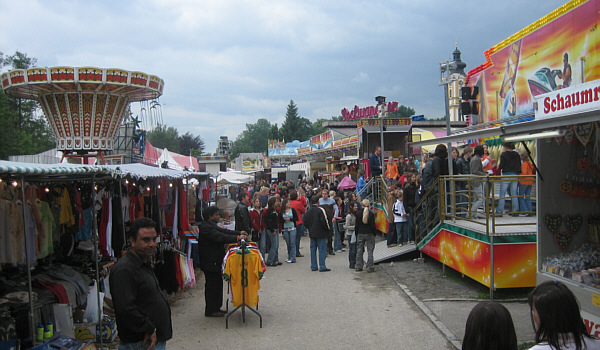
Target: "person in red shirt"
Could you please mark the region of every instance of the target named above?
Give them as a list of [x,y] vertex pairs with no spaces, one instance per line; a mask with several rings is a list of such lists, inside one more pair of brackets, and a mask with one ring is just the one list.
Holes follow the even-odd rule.
[[263,217],[262,202],[258,193],[256,193],[253,199],[251,209],[249,210],[251,221],[252,230],[251,231],[251,240],[259,243],[259,249],[264,261],[266,252],[266,239],[265,230],[266,226]]
[[[299,247],[300,249],[300,241],[305,232],[305,228],[303,224],[303,220],[302,217],[306,211],[306,205],[304,204],[306,200],[303,196],[301,197],[298,196],[298,192],[294,190],[294,191],[290,192],[291,206],[296,212],[298,217],[298,221],[296,221],[296,257],[305,257],[300,252]],[[301,200],[304,199],[304,201]]]

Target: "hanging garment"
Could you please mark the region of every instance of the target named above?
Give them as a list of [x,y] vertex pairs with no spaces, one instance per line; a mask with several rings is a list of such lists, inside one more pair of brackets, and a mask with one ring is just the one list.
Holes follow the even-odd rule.
[[110,205],[110,201],[107,197],[102,200],[101,216],[100,223],[98,227],[98,238],[99,242],[98,243],[100,248],[101,254],[105,256],[109,256],[108,252],[106,248],[107,236],[107,230],[109,219]]
[[68,226],[71,226],[75,224],[75,220],[74,218],[70,196],[66,188],[61,188],[60,193],[59,202],[61,207],[60,224],[64,224]]
[[83,210],[83,214],[82,216],[84,219],[84,223],[81,227],[79,231],[75,236],[75,241],[77,242],[84,241],[88,241],[91,237],[91,233],[92,215],[93,205],[88,208]]
[[179,213],[180,213],[179,218],[179,227],[181,228],[181,232],[185,232],[190,230],[188,211],[188,205],[187,194],[182,184],[178,184],[179,192],[179,203],[180,205],[178,209]]
[[259,299],[260,282],[259,281],[263,276],[261,262],[262,260],[260,252],[250,249],[238,249],[235,253],[229,256],[226,263],[224,274],[224,278],[230,281],[229,291],[230,293],[230,299],[234,307],[240,306],[245,301],[246,306],[254,307],[258,305]]
[[112,205],[112,230],[111,245],[114,252],[113,256],[120,257],[125,243],[124,221],[122,215],[123,213],[121,205],[122,203],[119,196],[116,191],[113,192]]
[[45,257],[54,252],[53,241],[53,232],[56,226],[52,212],[49,203],[43,201],[37,200],[36,202],[36,206],[38,210],[42,224],[44,235],[41,239],[40,246],[40,251],[38,255],[38,259],[41,259]]

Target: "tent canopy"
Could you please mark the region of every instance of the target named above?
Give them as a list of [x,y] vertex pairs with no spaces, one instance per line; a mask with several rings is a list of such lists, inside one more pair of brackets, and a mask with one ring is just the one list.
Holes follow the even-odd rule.
[[241,184],[250,182],[254,180],[254,177],[249,175],[245,175],[238,172],[220,172],[215,178],[217,184]]
[[138,163],[115,165],[88,165],[64,163],[56,164],[40,164],[6,161],[0,161],[0,174],[5,174],[18,176],[51,177],[68,177],[69,179],[76,180],[80,177],[90,177],[94,174],[98,174],[115,177],[124,176],[130,176],[136,178],[147,178],[164,177],[171,178],[200,177],[210,175],[206,172],[198,172],[182,171],[160,168]]
[[348,189],[352,189],[356,187],[356,182],[352,180],[349,176],[347,176],[343,178],[338,185],[338,188],[345,190]]

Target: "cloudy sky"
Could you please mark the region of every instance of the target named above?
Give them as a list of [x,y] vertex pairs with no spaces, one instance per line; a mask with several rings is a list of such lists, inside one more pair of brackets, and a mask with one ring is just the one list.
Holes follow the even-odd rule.
[[[223,134],[234,140],[246,125],[262,117],[282,125],[289,100],[295,100],[301,116],[314,120],[339,115],[344,107],[375,105],[374,96],[382,95],[431,118],[443,117],[443,91],[439,84],[439,62],[452,56],[456,42],[469,71],[484,62],[483,52],[563,4],[565,0],[444,1],[440,0],[341,1],[249,0],[138,0],[70,1],[0,0],[0,51],[9,56],[18,50],[38,59],[38,66],[90,66],[142,71],[165,79],[164,94],[160,98],[163,122],[178,129],[180,133],[190,132],[203,138],[209,151],[214,152],[218,137]],[[140,114],[140,103],[131,106],[133,114]]]

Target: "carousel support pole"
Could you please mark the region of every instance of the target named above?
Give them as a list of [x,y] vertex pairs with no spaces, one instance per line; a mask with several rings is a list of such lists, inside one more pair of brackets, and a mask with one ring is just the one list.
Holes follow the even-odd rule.
[[[35,331],[33,304],[32,296],[33,292],[32,287],[31,268],[28,245],[29,245],[28,235],[24,235],[25,249],[25,253],[27,274],[28,286],[29,308],[29,329],[32,341],[32,345],[35,344],[35,339],[36,329]],[[27,202],[25,192],[25,178],[23,175],[21,178],[22,206],[22,214],[24,226],[26,221],[25,208]],[[32,245],[35,242],[31,242]]]
[[99,259],[98,238],[97,215],[95,205],[97,195],[96,191],[95,174],[92,174],[92,194],[94,206],[92,210],[92,236],[95,249],[94,248],[95,271],[97,300],[98,314],[97,327],[100,331],[100,349],[103,349],[103,328],[102,326],[103,300],[100,300],[100,287],[99,264]]

